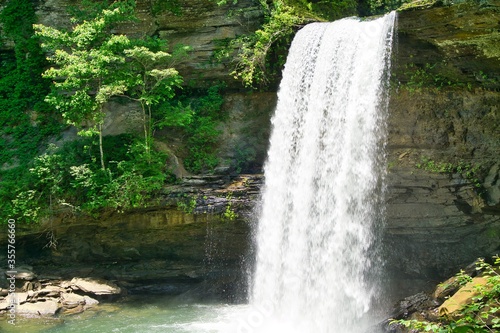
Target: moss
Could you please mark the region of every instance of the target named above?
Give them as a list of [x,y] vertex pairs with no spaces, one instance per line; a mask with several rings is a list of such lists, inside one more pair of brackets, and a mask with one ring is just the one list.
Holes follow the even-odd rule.
[[482,54],[488,58],[496,58],[500,59],[500,33],[496,31],[486,35],[472,36],[464,36],[460,39],[456,40],[447,40],[436,42],[440,47],[452,48],[456,48],[473,47],[478,51],[478,54]]
[[402,6],[397,9],[398,12],[411,10],[415,10],[431,8],[441,3],[441,1],[437,0],[416,0],[418,1],[414,1],[407,3],[403,4]]

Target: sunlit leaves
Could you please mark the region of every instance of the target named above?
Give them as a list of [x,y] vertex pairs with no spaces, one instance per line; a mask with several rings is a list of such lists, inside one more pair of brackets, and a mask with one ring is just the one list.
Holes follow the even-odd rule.
[[253,34],[245,36],[241,36],[231,41],[230,46],[237,50],[235,68],[232,74],[235,79],[240,79],[246,87],[250,87],[256,85],[266,85],[271,71],[269,57],[271,53],[272,47],[276,47],[279,41],[285,41],[290,39],[294,30],[299,24],[304,23],[306,19],[296,13],[294,8],[288,5],[282,0],[273,2],[273,6],[269,7],[266,2],[265,7],[268,11],[266,16],[267,20],[260,29]]
[[69,125],[81,126],[86,121],[102,121],[103,117],[95,113],[100,113],[103,105],[113,96],[123,94],[127,89],[126,81],[118,79],[116,72],[120,65],[125,64],[126,58],[122,51],[130,42],[127,36],[109,34],[110,22],[114,21],[122,13],[118,7],[112,10],[103,10],[100,15],[92,20],[86,21],[76,25],[70,32],[63,32],[53,28],[40,25],[34,25],[36,32],[44,41],[43,46],[50,51],[48,60],[56,65],[45,71],[44,77],[53,79],[53,88],[51,93],[47,96],[46,101],[62,112],[64,118]]

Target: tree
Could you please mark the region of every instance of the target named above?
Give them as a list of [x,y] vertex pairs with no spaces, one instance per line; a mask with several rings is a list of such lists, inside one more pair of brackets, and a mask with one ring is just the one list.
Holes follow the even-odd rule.
[[175,60],[185,55],[189,48],[184,46],[177,47],[174,55],[165,52],[166,46],[163,40],[153,39],[145,43],[140,43],[124,50],[125,55],[127,56],[129,66],[127,72],[129,76],[127,83],[129,87],[129,98],[140,103],[142,112],[145,150],[147,158],[149,159],[152,140],[152,108],[165,100],[173,98],[175,94],[174,88],[179,88],[182,82],[182,78],[177,71],[172,66]]
[[123,50],[130,44],[130,40],[125,35],[114,35],[110,33],[113,24],[130,17],[133,12],[133,7],[128,3],[116,3],[112,8],[103,10],[93,19],[76,24],[70,31],[65,31],[39,24],[34,25],[35,32],[42,40],[42,46],[49,54],[47,59],[57,66],[44,71],[43,76],[53,80],[52,88],[45,100],[59,111],[66,123],[80,128],[80,134],[86,136],[98,134],[101,168],[105,170],[102,136],[104,117],[103,107],[109,101],[111,97],[123,94],[128,88],[126,81],[121,78],[120,71],[126,60]]
[[152,108],[159,103],[175,96],[175,89],[181,86],[182,78],[172,66],[177,60],[185,55],[189,48],[184,46],[178,46],[173,54],[166,53],[166,43],[158,39],[151,39],[146,41],[132,40],[124,35],[111,34],[112,24],[133,18],[133,6],[127,2],[121,3],[116,2],[108,9],[103,9],[92,19],[77,23],[69,33],[42,25],[35,25],[36,34],[44,39],[43,47],[52,54],[47,58],[58,67],[47,69],[43,76],[53,79],[53,88],[46,100],[62,113],[63,117],[67,123],[78,127],[91,126],[79,132],[83,135],[99,135],[101,167],[105,169],[102,141],[102,127],[104,120],[103,106],[114,96],[124,96],[136,101],[141,105],[146,155],[149,159],[152,139]]

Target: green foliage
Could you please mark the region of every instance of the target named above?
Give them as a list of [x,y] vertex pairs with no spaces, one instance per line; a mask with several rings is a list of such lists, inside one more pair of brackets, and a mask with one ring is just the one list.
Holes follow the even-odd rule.
[[421,66],[411,63],[405,66],[404,76],[407,78],[406,82],[401,86],[411,92],[419,91],[423,88],[433,88],[439,90],[446,88],[466,88],[471,89],[472,85],[458,81],[450,71],[448,63],[445,61],[441,61],[443,62],[432,64],[427,63]]
[[67,143],[62,147],[51,146],[46,153],[36,158],[21,182],[22,186],[18,186],[11,199],[11,203],[2,214],[19,219],[22,222],[36,222],[41,218],[69,210],[74,213],[81,212],[92,214],[96,213],[103,209],[113,209],[120,212],[129,209],[143,207],[150,203],[151,198],[163,185],[168,175],[164,163],[166,156],[162,153],[153,151],[149,153],[149,162],[146,161],[143,143],[126,135],[114,137],[105,137],[105,145],[115,145],[119,148],[108,156],[117,160],[106,160],[110,166],[106,171],[99,168],[92,150],[92,138]]
[[170,12],[175,15],[178,16],[182,15],[182,9],[179,0],[157,0],[152,3],[151,7],[151,11],[153,15],[157,15],[167,11]]
[[[405,327],[417,332],[452,333],[477,333],[498,332],[500,329],[500,276],[499,272],[500,264],[500,259],[498,256],[493,258],[493,264],[489,264],[482,259],[479,259],[476,265],[476,269],[480,275],[487,279],[486,284],[474,286],[475,295],[470,303],[466,304],[458,311],[459,313],[452,316],[447,316],[441,317],[437,322],[430,322],[422,320],[393,320],[390,325],[397,325]],[[470,276],[462,271],[456,275],[462,286],[471,281]]]
[[[44,76],[53,79],[53,88],[46,100],[57,109],[68,124],[82,128],[80,135],[89,135],[100,134],[101,166],[105,170],[104,155],[102,147],[102,125],[104,121],[103,106],[114,96],[125,96],[141,104],[144,133],[144,148],[146,152],[146,160],[149,161],[148,153],[151,149],[152,134],[152,113],[154,107],[175,95],[175,89],[181,86],[182,78],[171,65],[188,51],[186,47],[176,47],[174,56],[166,52],[166,42],[159,39],[133,40],[124,35],[111,34],[115,25],[134,18],[135,3],[132,1],[114,2],[109,8],[104,8],[94,14],[93,18],[82,21],[76,18],[72,21],[78,22],[69,32],[41,25],[35,25],[36,33],[44,39],[43,47],[50,53],[49,60],[57,66],[45,71]],[[87,17],[91,14],[84,13],[83,17]]]
[[[411,1],[413,0],[368,0],[366,2],[369,9],[368,13],[372,15],[376,15],[386,13],[395,10],[408,3],[413,2]],[[413,1],[414,2],[421,2],[419,1]]]
[[320,0],[318,1],[314,1],[308,2],[310,9],[314,14],[319,16],[327,20],[331,21],[345,17],[356,15],[358,3],[354,0],[338,0],[334,1],[330,0]]
[[[14,49],[12,53],[0,53],[0,166],[5,167],[0,173],[0,209],[2,216],[12,217],[13,212],[22,212],[27,218],[36,217],[40,209],[36,204],[38,193],[25,187],[28,181],[26,175],[27,165],[38,153],[43,147],[48,136],[59,133],[60,127],[44,100],[47,91],[47,81],[41,77],[41,73],[46,65],[45,57],[33,32],[32,25],[36,20],[34,4],[31,0],[12,0],[6,2],[0,16],[3,32],[14,44]],[[50,184],[50,191],[56,191],[55,184]]]
[[[0,90],[0,120],[5,129],[0,138],[0,156],[2,164],[11,160],[20,164],[19,169],[14,168],[1,171],[0,204],[2,216],[16,217],[25,222],[34,222],[44,217],[68,210],[93,214],[102,209],[124,210],[147,205],[156,192],[171,175],[165,168],[166,155],[152,150],[152,120],[162,116],[154,114],[158,106],[168,104],[183,80],[172,66],[187,55],[188,48],[181,45],[175,47],[171,54],[166,52],[167,43],[158,39],[135,40],[112,32],[119,25],[134,20],[135,0],[107,2],[83,1],[83,6],[73,8],[72,27],[68,31],[41,25],[33,25],[35,18],[32,1],[9,1],[0,17],[5,31],[17,44],[24,47],[13,55],[2,54]],[[144,142],[139,142],[126,136],[102,138],[103,106],[114,96],[121,96],[138,101],[143,108]],[[43,150],[39,141],[58,132],[61,127],[47,126],[49,117],[42,117],[42,112],[56,115],[70,125],[80,127],[83,138],[60,148],[52,147],[39,157],[33,158]],[[187,109],[171,108],[168,119],[162,119],[162,125],[189,125],[194,112],[183,112]],[[41,75],[47,64],[37,38],[42,38],[42,45],[54,67],[48,69]],[[33,56],[27,57],[25,44],[33,48]],[[26,67],[32,81],[20,70]],[[37,62],[23,62],[25,58],[41,60]],[[22,151],[26,151],[26,156],[20,159]],[[28,112],[27,108],[34,108],[35,112]],[[18,87],[22,83],[30,86]],[[96,167],[100,159],[101,168]],[[46,88],[52,82],[51,90]],[[24,139],[27,145],[20,145]],[[24,93],[16,95],[16,90]],[[99,134],[98,140],[93,136]]]
[[191,106],[195,112],[192,124],[185,130],[188,136],[188,155],[184,161],[187,169],[192,172],[198,173],[204,171],[211,171],[218,163],[218,159],[215,155],[214,151],[219,139],[221,132],[217,127],[224,116],[220,111],[223,103],[223,98],[219,91],[224,87],[219,85],[214,85],[207,90],[206,93],[191,101]]
[[227,202],[226,208],[225,209],[221,216],[223,220],[228,221],[234,221],[239,216],[234,210],[232,206],[232,195],[231,193],[226,196]]
[[[237,79],[240,79],[245,87],[266,86],[269,82],[269,77],[276,73],[283,66],[285,59],[284,54],[298,25],[304,22],[305,18],[298,15],[294,7],[287,5],[285,1],[281,0],[272,2],[271,6],[264,1],[260,1],[263,10],[265,15],[265,21],[261,28],[256,31],[252,34],[240,36],[230,41],[226,47],[222,48],[220,52],[216,53],[218,60],[224,57],[229,57],[233,62],[234,69],[231,74]],[[231,51],[236,49],[235,53]]]
[[189,195],[185,194],[183,194],[178,198],[177,203],[177,208],[187,214],[191,214],[193,213],[195,208],[196,208],[197,201],[196,196]]
[[156,115],[161,117],[155,119],[155,123],[158,128],[169,127],[178,128],[183,132],[187,146],[187,154],[184,159],[184,164],[187,170],[193,173],[210,172],[216,167],[219,161],[215,154],[215,149],[218,143],[221,132],[218,128],[220,122],[224,120],[226,116],[220,111],[224,101],[221,92],[225,86],[221,84],[215,84],[207,89],[197,89],[185,88],[183,92],[179,94],[174,99],[166,101],[159,106],[159,111]]
[[398,1],[401,2],[397,8],[399,12],[400,11],[412,9],[420,9],[429,8],[438,3],[448,5],[453,3],[452,1],[446,0],[441,1],[437,0],[418,0],[410,1],[406,0],[408,1]]
[[235,152],[235,156],[234,158],[236,162],[235,165],[235,169],[236,173],[240,173],[244,170],[248,170],[251,166],[251,164],[255,161],[256,155],[256,151],[254,147],[250,147],[243,144],[237,147]]
[[108,9],[104,9],[91,20],[85,20],[73,26],[70,32],[39,24],[33,25],[36,35],[43,39],[42,47],[49,53],[48,60],[55,65],[44,72],[43,76],[53,80],[52,89],[45,99],[50,104],[60,113],[67,124],[82,128],[88,126],[79,132],[84,136],[99,134],[99,140],[101,168],[105,170],[104,155],[102,144],[102,127],[104,120],[103,106],[114,96],[121,95],[129,88],[127,83],[121,75],[121,70],[126,60],[123,50],[131,43],[127,36],[111,34],[111,30],[116,22],[122,22],[133,15],[134,2],[116,2]]
[[[187,47],[176,48],[177,54],[173,55],[166,52],[166,42],[159,39],[149,39],[144,41],[134,41],[130,47],[124,50],[127,60],[127,69],[126,73],[129,73],[126,83],[129,88],[129,94],[130,98],[140,103],[143,115],[144,143],[144,147],[147,154],[150,151],[153,134],[153,124],[152,115],[153,109],[159,104],[174,97],[175,95],[175,88],[180,88],[183,79],[173,67],[169,67],[180,54],[184,56],[188,49]],[[177,116],[176,111],[173,116]]]

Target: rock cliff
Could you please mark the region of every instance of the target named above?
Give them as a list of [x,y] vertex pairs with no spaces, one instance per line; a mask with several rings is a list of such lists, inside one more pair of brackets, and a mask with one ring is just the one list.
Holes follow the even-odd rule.
[[498,166],[500,161],[500,96],[499,92],[500,54],[492,49],[498,47],[498,33],[500,13],[500,1],[469,1],[456,5],[409,9],[398,14],[397,37],[393,67],[393,85],[390,100],[388,124],[388,193],[386,243],[387,262],[398,278],[419,277],[423,279],[439,279],[451,274],[480,256],[488,256],[500,251],[499,180]]

